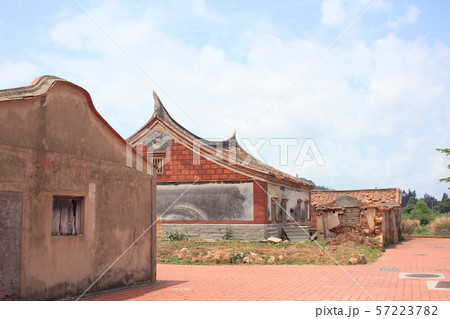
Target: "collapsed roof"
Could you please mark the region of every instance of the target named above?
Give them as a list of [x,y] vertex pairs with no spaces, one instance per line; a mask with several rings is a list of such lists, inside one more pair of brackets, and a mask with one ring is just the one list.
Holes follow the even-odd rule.
[[396,188],[387,188],[383,189],[372,189],[350,190],[331,190],[311,191],[311,200],[313,205],[316,210],[320,210],[341,208],[345,205],[343,202],[354,207],[373,207],[377,206],[388,207],[400,207],[402,204],[402,199],[400,189]]

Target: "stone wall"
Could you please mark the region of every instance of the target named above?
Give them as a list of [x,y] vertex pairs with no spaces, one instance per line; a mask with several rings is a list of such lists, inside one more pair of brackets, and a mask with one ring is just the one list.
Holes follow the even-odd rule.
[[360,210],[358,209],[346,209],[342,215],[340,216],[340,220],[341,226],[358,226],[361,224],[360,217]]
[[281,224],[163,224],[163,231],[162,229],[163,236],[168,231],[177,230],[186,234],[193,239],[208,239],[215,240],[215,239],[222,240],[225,234],[227,227],[230,226],[232,230],[234,239],[257,240],[263,240],[272,236],[279,236],[281,232]]

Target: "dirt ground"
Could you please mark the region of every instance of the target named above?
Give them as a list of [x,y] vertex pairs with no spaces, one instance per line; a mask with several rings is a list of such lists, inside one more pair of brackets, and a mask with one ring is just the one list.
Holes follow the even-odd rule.
[[356,234],[349,233],[340,235],[325,241],[298,243],[287,242],[278,244],[263,242],[233,241],[215,241],[211,242],[194,240],[180,241],[159,240],[158,245],[158,263],[181,264],[253,264],[257,265],[272,264],[303,264],[332,265],[336,263],[343,264],[359,264],[370,263],[376,260],[384,249],[376,239],[366,237]]

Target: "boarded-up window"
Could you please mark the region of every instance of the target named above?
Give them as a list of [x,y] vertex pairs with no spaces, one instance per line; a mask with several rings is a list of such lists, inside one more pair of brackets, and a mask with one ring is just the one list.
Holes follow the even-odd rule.
[[157,168],[157,174],[161,174],[164,173],[163,166],[164,168],[164,159],[161,157],[154,157],[152,161],[154,166]]
[[81,233],[81,212],[83,197],[67,197],[53,196],[52,223],[52,235],[56,236],[61,235],[76,235]]

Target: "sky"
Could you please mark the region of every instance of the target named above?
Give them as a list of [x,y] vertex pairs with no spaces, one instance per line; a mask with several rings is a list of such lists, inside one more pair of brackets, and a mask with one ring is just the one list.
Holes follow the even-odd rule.
[[389,187],[416,190],[419,196],[428,193],[440,200],[450,185],[438,180],[450,175],[447,166],[450,159],[434,149],[450,147],[450,1],[335,0],[271,1],[207,1],[197,0],[171,1],[107,1],[61,0],[55,1],[3,0],[0,15],[0,89],[26,86],[40,75],[56,75],[81,86],[89,92],[97,110],[121,136],[128,138],[151,117],[154,104],[152,92],[156,92],[173,118],[193,133],[207,139],[225,139],[236,129],[238,142],[258,158],[283,171],[334,189],[384,188]]

